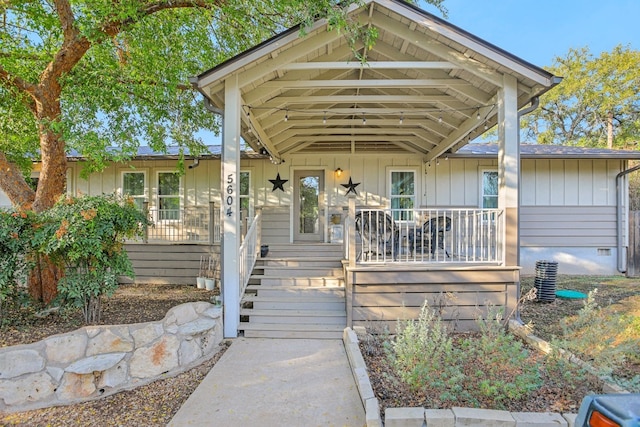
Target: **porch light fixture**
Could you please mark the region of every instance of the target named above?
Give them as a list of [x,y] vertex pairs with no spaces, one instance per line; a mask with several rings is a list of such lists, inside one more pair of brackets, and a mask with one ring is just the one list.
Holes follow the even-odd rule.
[[342,170],[339,166],[335,171],[336,176],[339,178],[341,177],[343,171]]
[[404,115],[405,114],[401,113],[399,121],[399,124],[402,125],[404,120]]
[[326,124],[327,122],[326,112],[325,111],[323,118],[323,124]]
[[364,115],[363,113],[362,121],[362,125],[366,125],[367,121],[365,116]]
[[481,118],[479,109],[477,110],[477,114],[476,116],[477,120],[480,120]]
[[287,122],[289,118],[288,114],[288,110],[286,110],[285,113],[284,121]]

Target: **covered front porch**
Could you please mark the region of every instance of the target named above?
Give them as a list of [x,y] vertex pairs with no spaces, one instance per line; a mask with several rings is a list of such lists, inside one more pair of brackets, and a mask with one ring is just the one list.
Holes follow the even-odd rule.
[[[260,246],[265,243],[338,242],[344,244],[344,282],[349,324],[367,320],[395,321],[399,310],[375,311],[374,307],[400,307],[406,304],[404,296],[411,292],[414,300],[441,293],[466,294],[464,305],[475,306],[491,300],[509,310],[517,298],[519,230],[519,117],[536,106],[537,97],[558,83],[560,79],[410,4],[393,0],[370,0],[350,8],[348,16],[364,28],[375,27],[379,35],[374,45],[350,45],[343,35],[329,29],[326,21],[315,22],[302,37],[297,26],[192,79],[192,84],[203,94],[208,109],[223,117],[220,220],[226,337],[237,336],[240,316],[240,301],[259,255]],[[499,153],[492,172],[484,176],[483,165],[460,161],[454,164],[448,157],[496,124],[498,129]],[[241,232],[240,182],[242,169],[274,185],[261,192],[263,199],[252,209],[246,235]],[[271,162],[241,161],[242,140],[248,149],[264,155]],[[478,196],[481,180],[495,177],[495,192],[490,199]],[[315,210],[307,210],[308,193],[302,190],[306,178],[316,200]],[[446,204],[437,202],[444,187],[452,196]],[[376,289],[365,302],[361,296],[365,289]],[[446,176],[434,171],[449,164]],[[387,306],[386,293],[396,299]],[[355,60],[354,50],[367,61]]]

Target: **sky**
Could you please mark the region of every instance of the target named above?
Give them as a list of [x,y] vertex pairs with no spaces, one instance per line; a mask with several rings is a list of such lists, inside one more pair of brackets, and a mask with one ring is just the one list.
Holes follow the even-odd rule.
[[[564,57],[570,48],[588,47],[593,55],[597,56],[603,51],[610,51],[619,44],[627,45],[636,50],[640,50],[640,0],[444,0],[444,6],[449,10],[447,21],[482,39],[491,43],[516,56],[540,67],[552,65],[555,57]],[[420,7],[441,17],[440,13],[431,6],[421,2]]]

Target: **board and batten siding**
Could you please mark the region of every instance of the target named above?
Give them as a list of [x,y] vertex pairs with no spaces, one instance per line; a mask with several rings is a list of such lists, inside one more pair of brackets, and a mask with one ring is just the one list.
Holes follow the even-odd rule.
[[[83,162],[69,162],[69,167],[72,172],[73,179],[71,192],[75,194],[100,195],[101,194],[122,193],[122,172],[144,172],[146,176],[146,198],[151,208],[155,207],[157,203],[157,172],[168,172],[177,171],[178,164],[177,160],[159,160],[132,161],[126,164],[113,163],[100,173],[91,173],[87,179],[81,176]],[[220,160],[201,160],[198,167],[190,169],[188,167],[191,163],[188,159],[185,163],[185,174],[181,178],[181,202],[183,206],[206,206],[210,200],[219,202],[220,186]]]

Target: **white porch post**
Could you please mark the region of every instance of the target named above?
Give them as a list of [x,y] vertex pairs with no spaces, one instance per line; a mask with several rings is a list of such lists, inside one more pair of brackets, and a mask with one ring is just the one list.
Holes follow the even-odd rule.
[[241,97],[236,76],[233,76],[225,81],[225,103],[223,125],[221,168],[221,207],[222,245],[221,249],[222,263],[222,283],[224,310],[224,337],[228,338],[237,337],[239,322],[240,283],[239,254],[240,241],[239,234],[239,207],[238,189],[240,158]]
[[498,108],[499,135],[498,172],[498,205],[505,215],[504,259],[507,266],[514,266],[519,265],[519,188],[520,170],[519,131],[517,97],[517,79],[510,75],[504,75],[503,79],[504,83],[499,95]]

